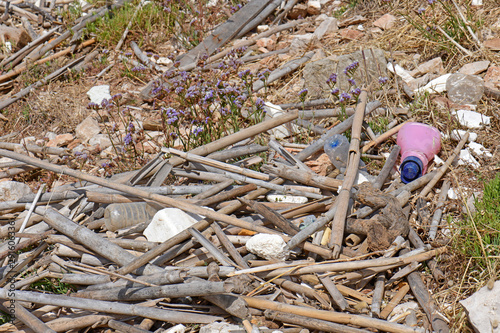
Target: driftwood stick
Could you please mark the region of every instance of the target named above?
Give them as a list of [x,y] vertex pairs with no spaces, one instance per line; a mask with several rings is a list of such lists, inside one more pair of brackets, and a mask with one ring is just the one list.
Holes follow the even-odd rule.
[[149,68],[154,68],[157,72],[162,72],[162,69],[157,65],[150,60],[142,51],[137,44],[133,41],[131,41],[130,45],[135,54],[141,62]]
[[243,195],[258,188],[255,184],[249,184],[244,186],[234,188],[228,191],[223,192],[206,199],[197,201],[196,204],[202,206],[210,206],[214,204],[232,199],[235,197]]
[[302,316],[295,314],[271,310],[265,310],[264,315],[267,319],[272,320],[277,320],[285,323],[289,323],[315,330],[338,333],[367,333],[372,332],[367,330],[355,328],[350,326],[334,323],[329,321],[312,318],[308,316]]
[[57,156],[68,155],[71,153],[67,149],[63,148],[55,147],[42,147],[35,145],[29,144],[25,145],[7,142],[0,142],[0,148],[15,151],[13,150],[20,149],[26,150],[29,152],[40,154],[59,155]]
[[231,241],[229,240],[227,236],[217,222],[212,222],[211,227],[214,232],[221,243],[231,256],[236,263],[238,265],[243,268],[249,268],[248,264],[246,263]]
[[340,254],[344,236],[344,232],[351,189],[353,185],[358,172],[360,157],[359,147],[361,138],[361,133],[362,123],[365,111],[368,95],[366,90],[363,89],[359,97],[359,103],[356,109],[353,120],[351,139],[349,150],[347,169],[343,184],[337,200],[337,212],[332,222],[332,232],[328,247],[332,249],[333,254],[333,258],[337,258]]
[[398,145],[394,145],[391,149],[391,150],[390,154],[385,163],[382,169],[376,179],[373,185],[373,187],[377,189],[381,189],[387,178],[394,167],[395,164],[397,160],[401,149]]
[[244,35],[255,28],[271,14],[280,5],[282,1],[280,0],[272,0],[266,7],[262,9],[258,15],[249,22],[243,26],[236,36],[235,38],[240,38],[244,36]]
[[313,56],[316,53],[312,51],[307,53],[301,58],[290,61],[281,67],[273,71],[265,81],[259,80],[254,82],[252,88],[253,92],[256,92],[263,88],[267,85],[294,71],[303,64],[309,61]]
[[443,183],[436,207],[436,209],[431,222],[428,236],[431,241],[435,239],[437,232],[438,227],[440,223],[443,211],[443,207],[445,203],[450,185],[450,181],[446,179]]
[[[418,198],[424,198],[434,187],[441,178],[446,172],[460,152],[463,147],[467,141],[469,137],[469,132],[467,132],[462,138],[456,147],[446,161],[438,170],[436,174],[429,182],[424,188],[419,195]],[[416,201],[417,197],[415,200]]]
[[200,200],[208,198],[213,196],[224,190],[226,188],[232,185],[233,181],[231,180],[227,180],[229,181],[222,182],[214,185],[209,189],[208,190],[198,194],[192,198],[194,199],[192,200]]
[[284,312],[290,314],[304,316],[310,318],[319,319],[329,321],[336,323],[355,325],[363,327],[367,327],[389,332],[408,333],[423,332],[423,330],[416,328],[412,328],[402,325],[388,322],[383,320],[345,313],[341,313],[329,311],[312,309],[308,307],[303,307],[265,300],[252,297],[242,296],[249,306],[258,309],[266,309]]
[[0,298],[5,299],[12,299],[18,301],[22,301],[66,307],[95,311],[144,317],[174,323],[210,323],[217,320],[223,320],[222,318],[214,316],[188,313],[161,309],[129,304],[96,300],[91,300],[59,295],[44,294],[35,292],[17,291],[10,298],[8,289],[0,288]]
[[234,286],[229,282],[213,282],[202,280],[196,280],[188,283],[178,284],[173,284],[155,287],[123,288],[113,288],[104,290],[82,291],[72,295],[77,297],[96,300],[113,301],[134,301],[156,298],[174,298],[190,296],[201,296],[221,294],[231,292]]
[[343,184],[343,181],[319,175],[315,173],[297,169],[287,166],[283,164],[274,164],[276,165],[265,164],[260,169],[264,171],[278,176],[287,179],[295,181],[301,183],[305,185],[318,187],[322,189],[328,190],[335,191]]
[[376,139],[369,142],[362,147],[361,152],[365,153],[370,149],[375,146],[381,143],[393,135],[397,133],[402,126],[407,123],[413,121],[413,119],[410,119],[396,126],[384,133],[378,136]]
[[331,296],[334,302],[342,311],[346,310],[349,306],[347,302],[330,277],[320,277],[320,281]]
[[50,328],[43,322],[27,310],[18,302],[5,301],[3,304],[7,309],[12,309],[14,317],[19,320],[24,324],[36,332],[57,333]]
[[112,319],[107,322],[107,326],[117,331],[118,332],[141,333],[146,333],[150,332],[149,330],[145,330],[113,319]]
[[404,257],[381,258],[366,260],[361,260],[349,262],[341,262],[310,265],[305,267],[278,269],[270,272],[263,277],[265,278],[270,278],[282,275],[299,275],[315,273],[335,272],[356,270],[368,268],[373,268],[390,265],[396,265],[403,266],[409,264],[414,261],[419,262],[428,260],[446,251],[445,246],[437,249],[421,253],[420,249],[417,254],[406,257],[407,253]]
[[385,273],[379,273],[377,276],[375,283],[375,287],[373,291],[371,310],[372,314],[378,318],[380,318],[380,314],[382,301],[384,296],[385,286]]
[[191,234],[217,261],[219,261],[221,265],[226,266],[236,266],[233,262],[226,258],[226,256],[219,251],[216,247],[197,230],[193,228],[188,228],[188,230]]
[[405,283],[398,291],[394,297],[391,300],[388,305],[384,308],[380,314],[380,318],[385,319],[389,316],[392,311],[399,303],[408,292],[410,289],[409,285]]
[[289,280],[279,278],[273,280],[273,283],[285,289],[301,294],[303,294],[312,299],[316,299],[318,301],[326,308],[331,308],[328,302],[328,298],[326,294],[320,293],[315,290],[297,283],[293,282]]
[[[341,134],[353,126],[354,114],[338,125],[334,127],[324,134],[317,140],[312,143],[307,147],[294,156],[302,162],[310,156],[323,148],[327,138],[332,136],[336,134]],[[366,105],[365,115],[367,115],[380,106],[382,104],[378,101],[373,101]]]

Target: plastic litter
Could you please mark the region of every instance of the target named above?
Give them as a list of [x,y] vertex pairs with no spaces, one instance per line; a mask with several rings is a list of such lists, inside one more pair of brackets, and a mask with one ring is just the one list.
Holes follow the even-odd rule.
[[134,202],[132,203],[125,203],[111,204],[106,207],[104,214],[105,225],[108,231],[114,231],[141,223],[150,221],[157,211],[154,207],[145,202]]

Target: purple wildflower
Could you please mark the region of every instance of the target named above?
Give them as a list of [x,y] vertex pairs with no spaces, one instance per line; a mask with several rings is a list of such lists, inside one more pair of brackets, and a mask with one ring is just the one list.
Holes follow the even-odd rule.
[[354,62],[346,67],[344,71],[344,74],[349,75],[347,74],[351,74],[352,75],[359,66],[359,62],[358,61],[354,61]]
[[417,14],[420,15],[424,13],[426,9],[424,8],[420,8],[419,10],[418,8]]
[[304,89],[302,89],[299,93],[299,98],[303,101],[304,101],[308,93],[308,89],[306,88]]
[[132,137],[131,133],[127,133],[127,134],[124,139],[124,144],[127,146],[131,144],[132,142]]
[[383,85],[387,83],[388,82],[388,78],[386,77],[379,77],[378,81],[379,83],[379,84]]
[[344,93],[341,94],[339,99],[339,103],[340,101],[341,103],[349,100],[350,98],[351,100],[351,96],[349,94],[344,92]]
[[332,73],[326,82],[328,84],[332,84],[332,85],[336,84],[337,80],[337,75],[338,74],[334,73],[333,74]]
[[356,84],[355,80],[352,78],[350,78],[346,81],[348,81],[350,85],[355,86]]
[[331,90],[331,94],[334,95],[338,96],[340,92],[341,91],[337,88],[335,88]]
[[360,88],[356,88],[351,90],[351,94],[355,96],[359,96],[361,92],[361,89]]

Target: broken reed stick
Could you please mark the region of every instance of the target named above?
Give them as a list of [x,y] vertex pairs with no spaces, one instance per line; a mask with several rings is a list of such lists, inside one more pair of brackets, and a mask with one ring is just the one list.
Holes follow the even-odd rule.
[[363,89],[359,97],[359,103],[356,109],[353,120],[350,146],[349,147],[349,151],[347,169],[341,190],[336,201],[337,211],[333,220],[331,228],[332,231],[328,246],[332,251],[332,257],[335,259],[339,257],[341,251],[342,243],[344,239],[344,233],[345,225],[349,203],[351,189],[358,174],[359,170],[360,153],[359,149],[361,138],[361,134],[362,124],[368,96],[367,90]]
[[433,27],[435,28],[444,35],[444,37],[450,41],[453,44],[460,50],[466,54],[467,56],[472,57],[472,52],[466,49],[458,43],[451,37],[438,25],[437,25]]
[[242,268],[249,268],[248,264],[246,262],[241,256],[234,245],[233,244],[229,239],[217,222],[212,222],[211,227],[217,237],[222,245],[227,251],[233,259],[235,263],[241,267]]
[[377,275],[373,292],[372,298],[371,311],[374,316],[378,318],[380,318],[380,314],[382,301],[384,297],[385,285],[385,273],[382,272]]
[[[336,134],[341,134],[351,128],[354,120],[354,115],[348,118],[341,123],[337,125],[324,134],[317,140],[312,143],[296,155],[295,156],[298,160],[303,161],[307,159],[307,158],[323,148],[327,138],[328,138]],[[365,114],[367,115],[377,108],[382,105],[380,101],[372,101],[366,105]]]
[[428,260],[446,251],[446,247],[442,247],[437,249],[432,250],[421,253],[421,250],[417,251],[420,253],[407,257],[379,258],[375,259],[340,262],[320,264],[309,265],[305,267],[298,267],[294,269],[293,267],[287,268],[276,269],[262,276],[264,278],[270,278],[282,275],[298,275],[316,273],[336,272],[343,271],[349,271],[370,268],[374,269],[378,267],[390,265],[396,265],[403,266],[409,264],[414,261],[419,262]]
[[380,189],[384,186],[385,181],[393,169],[396,162],[399,156],[400,151],[401,147],[397,145],[394,145],[391,149],[391,151],[382,169],[376,179],[374,183],[372,184],[374,188],[379,189]]
[[232,283],[227,281],[223,282],[213,282],[197,279],[187,283],[177,284],[172,284],[154,287],[140,287],[132,288],[128,287],[120,288],[112,288],[104,290],[82,291],[72,294],[72,296],[88,299],[108,301],[138,301],[156,298],[175,298],[191,296],[202,296],[223,294],[231,292],[234,287]]
[[236,265],[232,261],[228,260],[224,254],[218,250],[219,249],[215,246],[207,239],[197,230],[193,228],[188,228],[188,230],[195,239],[222,265],[225,266],[231,266],[235,267]]
[[403,285],[398,291],[387,305],[381,312],[379,317],[383,319],[387,319],[387,318],[393,310],[399,303],[408,292],[410,289],[409,285],[405,282]]
[[5,307],[10,310],[12,309],[11,315],[16,319],[20,320],[21,322],[31,329],[36,332],[57,333],[50,328],[43,322],[22,306],[19,302],[6,301],[1,304]]
[[308,328],[313,330],[317,330],[326,332],[343,333],[368,333],[373,332],[368,330],[360,329],[341,324],[333,323],[329,321],[312,318],[305,316],[301,316],[294,314],[289,314],[289,313],[271,310],[264,310],[264,316],[268,319],[274,321],[276,320],[285,323],[293,324]]
[[173,148],[162,148],[162,152],[169,153],[173,155],[178,156],[188,161],[200,163],[206,165],[241,175],[247,176],[253,178],[266,181],[270,181],[272,179],[269,175],[249,169],[238,167],[233,165],[218,161],[191,153],[183,152]]
[[413,118],[410,119],[396,126],[382,134],[377,137],[376,139],[369,142],[362,147],[361,152],[365,154],[368,150],[384,141],[393,135],[396,134],[403,125],[414,120]]
[[439,224],[440,224],[443,211],[443,207],[445,203],[448,193],[451,184],[449,180],[445,180],[442,185],[440,194],[436,205],[436,209],[431,222],[429,230],[428,236],[431,241],[435,239],[437,232]]
[[59,155],[57,156],[67,155],[71,155],[68,149],[56,147],[42,147],[32,144],[26,144],[26,145],[14,143],[6,142],[0,142],[0,149],[5,149],[13,151],[17,149],[26,150],[29,152],[40,154]]
[[196,204],[202,206],[210,206],[217,203],[229,200],[255,190],[258,188],[255,184],[249,184],[240,187],[236,187],[232,189],[215,195],[209,198],[197,201],[196,200]]
[[[3,82],[21,73],[29,68],[29,66],[38,65],[58,58],[68,54],[72,52],[72,48],[68,46],[68,48],[53,54],[45,58],[36,61],[32,63],[23,64],[0,76],[0,82]],[[83,48],[92,44],[97,40],[91,39],[80,44],[80,48]]]
[[334,302],[342,311],[346,310],[349,306],[347,302],[340,291],[338,289],[333,281],[328,277],[320,277],[319,279],[325,288],[331,296]]
[[164,321],[172,323],[193,323],[197,324],[204,323],[209,323],[219,320],[223,320],[223,318],[215,316],[198,314],[153,308],[138,305],[104,301],[73,297],[60,295],[44,294],[36,292],[22,291],[16,291],[14,295],[9,295],[9,290],[5,288],[0,288],[0,298],[5,299],[30,302],[41,304],[95,311],[109,313],[137,316]]
[[469,132],[467,132],[462,138],[456,147],[443,165],[438,169],[436,174],[429,182],[420,193],[414,200],[415,201],[419,198],[425,198],[427,195],[434,187],[440,179],[446,172],[460,152],[463,147],[467,141],[469,137]]
[[294,71],[303,64],[307,62],[312,58],[315,53],[314,51],[307,52],[302,58],[292,60],[288,62],[279,68],[271,72],[269,76],[264,80],[266,81],[260,80],[253,82],[252,90],[254,93],[265,87],[271,83]]
[[148,58],[134,41],[131,41],[130,44],[132,49],[134,53],[140,61],[141,62],[146,66],[151,69],[153,68],[158,72],[162,72],[162,69]]
[[192,199],[197,201],[205,199],[213,196],[216,195],[225,189],[233,184],[233,180],[229,180],[227,181],[212,185],[209,189],[194,196]]
[[358,315],[313,309],[308,307],[295,306],[277,302],[260,299],[254,297],[242,296],[249,306],[258,309],[265,309],[279,311],[295,315],[304,316],[310,318],[325,320],[336,323],[353,325],[372,328],[387,332],[404,333],[408,333],[423,332],[423,330],[418,328],[413,328],[398,324],[388,322],[384,320],[376,319]]
[[297,169],[280,163],[272,165],[268,164],[264,164],[261,168],[264,172],[267,172],[289,180],[291,180],[310,186],[318,187],[322,189],[336,191],[343,183],[343,181],[319,175],[315,173]]
[[150,332],[149,330],[145,330],[125,323],[117,320],[111,319],[106,323],[108,327],[113,329],[117,332],[139,333],[146,333]]
[[272,282],[277,285],[283,288],[288,290],[299,294],[303,294],[311,299],[315,299],[323,305],[326,309],[331,309],[328,300],[328,296],[313,289],[291,281],[289,280],[279,278],[272,281]]
[[16,168],[12,168],[0,173],[0,179],[3,178],[9,178],[13,176],[18,175],[22,173],[29,172],[38,169],[38,168],[30,166],[21,166],[23,167]]

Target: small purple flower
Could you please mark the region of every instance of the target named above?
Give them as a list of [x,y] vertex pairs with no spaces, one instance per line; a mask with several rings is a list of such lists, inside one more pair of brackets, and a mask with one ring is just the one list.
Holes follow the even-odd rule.
[[124,139],[124,144],[127,146],[131,144],[132,142],[132,137],[131,133],[127,133],[127,134]]
[[347,92],[346,94],[345,92],[341,94],[339,99],[339,103],[340,102],[342,103],[351,99],[351,97]]
[[135,129],[135,127],[133,123],[131,122],[130,122],[127,129],[128,131],[128,132],[132,133]]
[[417,14],[420,15],[424,13],[426,9],[424,8],[420,8],[419,10],[418,8]]
[[359,63],[358,61],[354,61],[354,62],[347,66],[344,71],[344,74],[348,75],[349,74],[353,74],[358,67],[359,67]]
[[118,100],[122,98],[122,95],[119,93],[114,95],[110,98],[113,100]]
[[348,81],[350,85],[355,86],[356,84],[355,80],[352,78],[350,78],[346,81]]
[[203,130],[203,128],[201,127],[195,127],[193,131],[194,136],[197,137],[199,133],[200,134]]
[[132,53],[130,52],[128,52],[123,55],[125,56],[132,56]]
[[359,96],[361,92],[361,89],[360,88],[356,88],[351,90],[351,94],[355,96]]
[[108,54],[109,52],[109,50],[105,49],[104,48],[101,52],[104,54]]
[[337,96],[338,96],[340,92],[339,88],[335,88],[331,90],[331,94]]
[[334,84],[332,85],[336,84],[337,80],[337,75],[338,74],[334,73],[333,74],[332,73],[326,82],[328,84]]
[[92,109],[98,109],[99,107],[100,106],[96,103],[92,102],[90,102],[87,107],[87,108]]
[[308,93],[308,89],[306,88],[304,89],[302,89],[299,93],[299,97],[301,101],[304,101]]
[[104,162],[101,164],[102,168],[109,168],[111,165],[111,163],[109,162]]
[[243,71],[239,73],[238,74],[239,78],[244,79],[249,75],[250,75],[250,70],[248,69]]
[[257,98],[256,101],[256,107],[261,108],[263,108],[265,104],[264,100],[260,99],[262,98]]
[[434,4],[437,0],[428,0],[428,2],[430,5]]
[[383,85],[387,83],[388,82],[388,78],[386,77],[379,77],[378,81],[379,83],[379,84]]
[[185,89],[181,86],[180,86],[175,89],[175,93],[179,94]]

